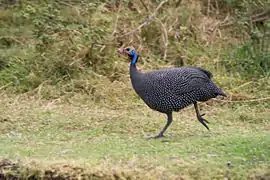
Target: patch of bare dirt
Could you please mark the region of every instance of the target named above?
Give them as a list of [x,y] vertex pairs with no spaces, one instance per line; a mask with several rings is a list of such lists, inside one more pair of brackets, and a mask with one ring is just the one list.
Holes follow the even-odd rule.
[[132,175],[123,173],[124,172],[109,172],[103,171],[105,172],[99,171],[91,172],[79,167],[75,167],[68,165],[64,165],[60,167],[53,167],[43,170],[31,169],[23,167],[19,163],[15,163],[7,159],[0,159],[0,180],[55,180],[76,180],[83,179],[88,180],[86,179],[97,180],[112,180],[112,179],[116,180],[121,179],[136,179],[136,176],[132,177]]
[[[96,180],[121,180],[144,179],[178,179],[180,180],[189,179],[191,178],[186,178],[182,176],[174,176],[170,177],[166,176],[156,176],[150,172],[150,176],[145,175],[145,172],[140,172],[133,170],[129,172],[122,171],[124,169],[106,170],[104,169],[92,171],[78,167],[76,167],[69,165],[63,165],[56,167],[50,167],[46,169],[36,169],[24,167],[19,163],[15,163],[8,159],[0,159],[0,180],[89,180],[87,179]],[[260,174],[253,172],[255,173],[248,177],[249,180],[270,180],[270,172],[264,174]]]
[[7,159],[4,159],[0,160],[0,180],[16,180],[20,178],[15,174],[18,174],[19,173],[18,169],[19,171],[19,166],[15,163],[14,163],[11,161]]

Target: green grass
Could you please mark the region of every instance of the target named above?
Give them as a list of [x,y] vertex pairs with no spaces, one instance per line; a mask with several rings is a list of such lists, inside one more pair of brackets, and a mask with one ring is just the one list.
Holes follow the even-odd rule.
[[[101,173],[109,179],[115,173],[123,178],[162,179],[166,177],[170,179],[178,178],[189,179],[223,179],[228,176],[233,179],[245,179],[249,177],[262,176],[270,171],[270,129],[269,108],[263,104],[256,103],[249,107],[244,104],[217,106],[216,101],[211,105],[201,104],[202,111],[207,113],[207,118],[211,123],[209,133],[195,118],[195,113],[193,107],[188,108],[179,113],[174,113],[174,121],[166,133],[167,138],[159,139],[148,139],[148,137],[156,135],[165,123],[165,116],[148,109],[141,101],[138,105],[132,104],[126,108],[118,109],[101,107],[88,102],[84,103],[74,100],[72,104],[64,102],[37,101],[34,99],[10,97],[3,95],[0,105],[1,112],[0,117],[1,124],[0,129],[0,156],[17,161],[19,158],[23,168],[28,167],[28,175],[37,171],[41,174],[50,168],[61,174],[67,165],[73,168],[68,174],[72,174],[79,167],[93,176],[99,177]],[[22,178],[25,171],[21,171]],[[76,173],[77,177],[83,173]],[[231,166],[226,165],[231,161]]]
[[[137,33],[121,36],[139,27],[151,13],[155,11],[160,1],[114,1],[48,1],[38,2],[22,0],[12,5],[0,0],[0,160],[0,180],[3,172],[10,180],[19,177],[23,179],[72,179],[71,177],[88,177],[92,179],[264,179],[270,179],[270,116],[269,39],[269,20],[259,23],[251,23],[252,16],[266,11],[270,1],[231,0],[209,1],[203,0],[169,1],[162,6],[150,23],[143,27]],[[128,61],[126,57],[120,57],[116,50],[120,47],[132,46],[141,54],[137,65],[144,71],[148,71],[177,66],[198,66],[213,72],[213,81],[229,96],[223,101],[211,101],[199,105],[203,112],[211,123],[209,132],[196,120],[194,108],[190,107],[178,113],[174,113],[174,120],[163,139],[148,139],[160,131],[166,123],[165,115],[152,111],[136,96],[129,79]]]

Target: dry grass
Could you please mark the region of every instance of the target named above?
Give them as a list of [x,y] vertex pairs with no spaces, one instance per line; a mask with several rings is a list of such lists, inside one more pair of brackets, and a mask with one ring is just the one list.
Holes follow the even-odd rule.
[[[228,104],[220,106],[214,101],[201,105],[201,111],[206,112],[207,119],[211,122],[209,132],[195,120],[194,109],[190,107],[179,113],[174,113],[174,122],[166,134],[168,138],[157,140],[150,140],[146,138],[158,133],[165,123],[165,117],[161,114],[148,109],[142,102],[126,104],[123,108],[105,107],[92,103],[87,96],[79,97],[73,97],[72,104],[61,100],[55,101],[39,100],[22,96],[18,98],[4,94],[0,106],[1,114],[0,119],[2,124],[0,137],[1,147],[0,153],[2,157],[9,158],[18,163],[21,168],[20,176],[37,176],[41,177],[50,172],[56,177],[81,176],[86,175],[90,177],[113,179],[117,176],[128,179],[162,179],[166,177],[170,179],[180,178],[187,179],[222,179],[228,176],[233,179],[243,179],[263,175],[269,171],[269,109],[269,103],[264,104],[256,103],[250,105],[237,103],[233,105]],[[232,166],[228,167],[227,162],[232,162]]]
[[[242,38],[251,38],[238,16],[249,17],[250,7],[249,1],[229,1],[233,4],[227,4],[223,1],[189,0],[166,2],[151,19],[151,23],[141,27],[138,32],[133,31],[146,21],[143,19],[156,10],[159,3],[138,0],[130,2],[122,1],[117,2],[101,1],[55,1],[42,4],[22,0],[21,6],[2,6],[0,18],[0,96],[0,158],[9,160],[0,160],[0,177],[28,179],[66,179],[70,178],[109,179],[268,179],[270,169],[269,138],[270,116],[270,80],[268,76],[257,75],[255,66],[249,71],[241,71],[233,66],[241,66],[243,61],[247,59],[243,54],[233,54],[237,46],[246,45]],[[225,99],[213,100],[200,104],[201,111],[206,113],[206,117],[211,123],[209,132],[196,120],[193,106],[174,114],[174,121],[166,133],[167,138],[149,141],[148,137],[156,135],[165,123],[165,116],[149,109],[135,94],[129,81],[128,60],[117,55],[116,49],[120,46],[134,46],[140,54],[138,65],[143,71],[188,65],[200,66],[214,73],[214,81],[229,96]],[[234,14],[236,7],[240,14]],[[252,1],[258,4],[263,1]],[[261,64],[256,61],[249,63]]]

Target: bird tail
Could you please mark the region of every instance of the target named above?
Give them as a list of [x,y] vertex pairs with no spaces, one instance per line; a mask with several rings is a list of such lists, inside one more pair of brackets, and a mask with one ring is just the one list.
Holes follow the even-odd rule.
[[217,95],[220,95],[226,97],[226,94],[221,90],[217,88]]

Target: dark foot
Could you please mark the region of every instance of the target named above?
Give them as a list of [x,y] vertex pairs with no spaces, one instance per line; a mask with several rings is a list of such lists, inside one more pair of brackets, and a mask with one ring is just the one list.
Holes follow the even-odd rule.
[[201,117],[205,115],[206,114],[203,114],[197,117],[200,122],[209,130],[209,127],[205,124],[208,123],[209,125],[209,122],[203,118]]
[[210,122],[208,122],[208,121],[201,117],[205,115],[206,114],[202,114],[202,116],[199,112],[198,105],[197,107],[197,102],[194,102],[194,106],[196,111],[197,118],[209,131],[209,127],[205,124]]
[[199,118],[203,119],[203,121],[209,124],[209,121],[206,120],[201,117],[205,115],[205,113],[199,116],[202,116]]
[[158,135],[150,138],[152,139],[156,139],[166,137],[162,134],[160,134]]

